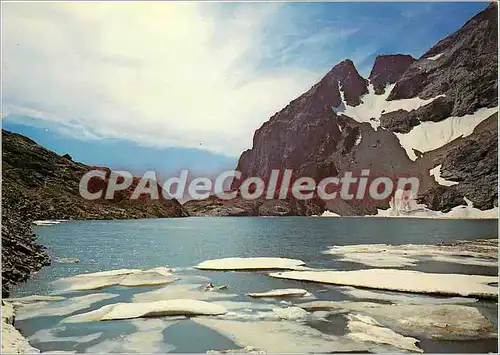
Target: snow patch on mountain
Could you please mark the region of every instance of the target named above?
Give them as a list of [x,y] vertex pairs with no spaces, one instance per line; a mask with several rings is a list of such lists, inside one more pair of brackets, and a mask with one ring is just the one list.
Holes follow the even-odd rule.
[[481,108],[472,114],[459,117],[453,116],[439,122],[430,122],[432,121],[423,122],[419,125],[414,127],[409,133],[395,133],[399,140],[401,145],[405,150],[409,158],[414,161],[417,159],[414,149],[424,153],[441,147],[457,138],[469,136],[478,125],[497,111],[496,107],[492,108]]
[[458,182],[447,180],[441,177],[441,172],[440,170],[442,166],[442,164],[440,164],[438,165],[432,169],[429,170],[429,174],[430,176],[434,176],[434,180],[440,185],[445,186],[451,186],[456,185],[459,183]]
[[428,60],[435,60],[439,59],[443,54],[444,56],[444,53],[441,53],[437,54],[433,56],[426,58]]
[[355,146],[359,145],[362,139],[362,135],[360,133],[355,142]]
[[388,85],[385,90],[384,94],[379,95],[375,94],[375,90],[373,84],[370,83],[368,87],[369,92],[361,97],[361,104],[354,106],[350,106],[345,102],[343,93],[339,87],[342,103],[339,107],[334,108],[334,112],[346,115],[361,123],[364,122],[370,123],[373,129],[377,130],[380,125],[380,118],[382,114],[395,111],[402,109],[408,111],[416,109],[427,104],[444,95],[440,95],[429,99],[414,98],[388,101],[386,101],[395,85],[395,84]]

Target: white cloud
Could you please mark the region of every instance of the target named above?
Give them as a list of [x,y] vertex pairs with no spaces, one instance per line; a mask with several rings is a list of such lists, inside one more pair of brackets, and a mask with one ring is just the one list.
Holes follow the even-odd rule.
[[129,139],[144,145],[196,147],[235,156],[250,147],[254,131],[273,114],[316,82],[322,73],[298,68],[291,65],[256,70],[265,49],[266,23],[287,20],[278,16],[281,4],[219,4],[154,2],[52,3],[2,3],[3,69],[3,92],[4,116],[28,114],[36,121],[54,123],[66,133],[76,126],[79,138],[118,138]]

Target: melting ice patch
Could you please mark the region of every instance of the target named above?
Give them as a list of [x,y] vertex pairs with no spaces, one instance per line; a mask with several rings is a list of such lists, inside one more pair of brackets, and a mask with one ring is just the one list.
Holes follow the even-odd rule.
[[469,136],[478,125],[497,111],[497,107],[493,108],[482,108],[478,110],[473,114],[456,117],[451,117],[439,122],[434,122],[428,121],[416,126],[408,133],[395,133],[401,145],[405,150],[408,156],[411,160],[415,161],[417,157],[413,149],[415,149],[423,153],[439,148],[457,138]]

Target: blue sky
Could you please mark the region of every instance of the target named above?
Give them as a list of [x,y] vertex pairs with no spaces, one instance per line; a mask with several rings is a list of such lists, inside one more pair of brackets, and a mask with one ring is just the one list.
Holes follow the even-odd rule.
[[254,131],[272,115],[313,85],[336,63],[350,57],[364,77],[368,75],[376,54],[405,53],[419,57],[440,39],[460,28],[466,20],[486,7],[487,3],[471,3],[138,3],[2,3],[3,61],[3,92],[2,105],[3,127],[28,136],[59,153],[69,153],[76,160],[92,165],[102,165],[139,172],[152,169],[168,175],[186,167],[204,174],[235,167],[241,151],[250,148]]

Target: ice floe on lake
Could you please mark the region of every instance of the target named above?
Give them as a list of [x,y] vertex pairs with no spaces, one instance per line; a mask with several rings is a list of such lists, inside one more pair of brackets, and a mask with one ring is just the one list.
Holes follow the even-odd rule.
[[250,257],[246,258],[240,257],[235,257],[229,258],[208,260],[201,263],[196,266],[197,269],[206,270],[269,270],[276,269],[297,270],[304,269],[305,264],[302,260],[284,258],[266,257]]
[[137,318],[144,317],[158,317],[167,316],[190,315],[219,315],[227,313],[227,310],[222,306],[204,301],[189,299],[174,299],[172,300],[138,303],[119,303],[106,305],[96,310],[89,312],[72,316],[63,320],[66,323],[74,323],[95,321],[116,320]]
[[254,293],[249,293],[248,296],[256,298],[261,297],[269,297],[300,296],[304,296],[309,295],[308,291],[304,289],[274,289],[276,290],[271,290],[266,292]]
[[408,270],[386,269],[366,269],[364,270],[340,271],[291,271],[272,273],[269,275],[272,277],[295,280],[308,281],[331,284],[362,287],[376,289],[418,293],[441,294],[439,295],[474,297],[498,299],[498,288],[492,284],[499,282],[497,277],[477,275],[425,273],[417,271]]
[[359,314],[347,314],[348,324],[347,326],[350,332],[347,337],[360,341],[369,342],[377,344],[385,344],[404,350],[415,352],[423,352],[423,350],[416,346],[417,339],[410,337],[406,337],[397,333],[390,329],[383,326],[374,319],[368,316],[364,316]]
[[242,347],[249,346],[260,349],[268,353],[323,353],[334,352],[367,351],[366,345],[342,336],[336,336],[325,334],[320,331],[306,325],[300,323],[289,321],[262,321],[246,322],[200,317],[192,319],[196,323],[209,328],[229,338]]
[[293,307],[279,308],[274,308],[273,311],[280,319],[295,321],[304,320],[308,317],[308,312],[303,309],[299,307],[291,306]]
[[352,298],[360,300],[367,300],[379,302],[381,301],[385,302],[389,302],[397,304],[472,304],[477,302],[477,299],[465,297],[436,297],[425,295],[397,292],[377,291],[366,289],[361,289],[349,286],[341,286],[337,289],[342,293],[351,297]]
[[85,343],[94,341],[100,338],[103,333],[99,332],[86,335],[74,336],[61,336],[57,333],[64,331],[67,327],[62,326],[57,328],[47,329],[42,329],[38,331],[32,335],[28,337],[29,341],[34,342],[66,342]]
[[36,220],[38,221],[33,221],[32,223],[38,226],[48,226],[58,224],[62,222],[64,220]]
[[478,309],[470,306],[446,304],[436,305],[401,305],[346,301],[313,301],[296,305],[308,311],[327,310],[340,310],[360,313],[372,317],[385,326],[389,327],[395,331],[407,335],[422,335],[429,338],[448,339],[458,339],[465,338],[476,339],[492,337],[496,337],[495,327],[488,319],[484,317]]
[[436,245],[414,244],[399,245],[379,244],[365,244],[355,245],[333,246],[322,253],[333,255],[340,258],[343,261],[353,262],[376,267],[399,267],[416,265],[420,261],[430,260],[461,264],[485,266],[494,267],[498,266],[498,239],[493,239],[489,240],[467,241]]
[[112,286],[120,286],[129,287],[146,286],[161,285],[174,282],[175,278],[167,267],[158,267],[149,270],[131,269],[120,269],[79,275],[57,280],[53,283],[56,288],[65,291],[81,291],[96,290]]

